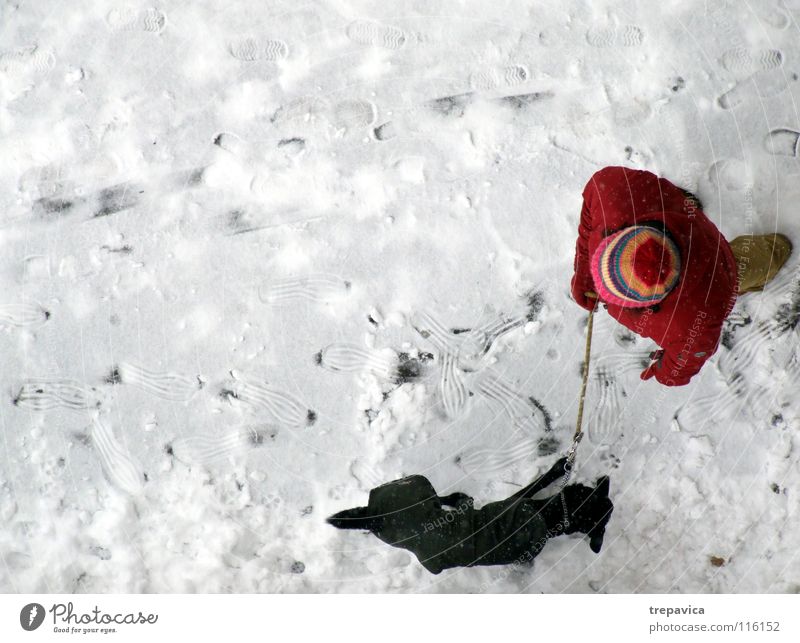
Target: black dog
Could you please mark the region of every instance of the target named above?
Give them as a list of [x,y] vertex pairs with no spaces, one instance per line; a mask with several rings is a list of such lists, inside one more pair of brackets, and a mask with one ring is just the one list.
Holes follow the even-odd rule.
[[460,492],[440,497],[425,476],[415,475],[387,483],[370,491],[368,506],[345,510],[328,518],[328,522],[337,528],[368,530],[388,544],[411,551],[428,571],[436,574],[451,567],[508,564],[530,560],[540,552],[548,539],[562,534],[581,533],[589,535],[592,552],[599,553],[613,505],[609,498],[609,478],[605,476],[599,479],[595,488],[577,484],[566,486],[562,492],[541,500],[532,500],[534,495],[562,477],[566,461],[564,457],[541,477],[509,498],[489,504],[479,510],[474,509],[472,498]]

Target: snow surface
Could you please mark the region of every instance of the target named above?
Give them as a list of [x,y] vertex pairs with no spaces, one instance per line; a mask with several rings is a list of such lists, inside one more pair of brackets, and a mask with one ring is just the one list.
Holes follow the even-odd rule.
[[363,533],[335,531],[323,519],[335,511],[365,503],[369,487],[410,473],[426,474],[440,492],[466,491],[480,503],[505,497],[551,464],[568,447],[576,412],[586,315],[568,295],[581,189],[593,171],[613,163],[651,170],[700,195],[708,214],[728,237],[779,230],[798,240],[800,1],[525,2],[167,1],[158,4],[45,0],[0,4],[0,137],[0,360],[0,592],[798,592],[800,559],[797,555],[800,431],[797,255],[765,292],[741,298],[726,328],[725,345],[689,386],[671,390],[637,378],[651,345],[599,314],[588,397],[588,435],[579,452],[578,480],[610,474],[615,509],[600,556],[577,536],[553,539],[532,566],[456,569],[432,577],[412,557]]

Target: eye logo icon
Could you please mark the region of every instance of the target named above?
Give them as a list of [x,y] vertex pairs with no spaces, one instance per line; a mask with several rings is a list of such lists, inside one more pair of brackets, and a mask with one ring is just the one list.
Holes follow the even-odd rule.
[[20,615],[20,623],[23,629],[27,631],[33,631],[40,627],[44,620],[45,616],[45,611],[43,605],[36,603],[30,603],[22,608]]

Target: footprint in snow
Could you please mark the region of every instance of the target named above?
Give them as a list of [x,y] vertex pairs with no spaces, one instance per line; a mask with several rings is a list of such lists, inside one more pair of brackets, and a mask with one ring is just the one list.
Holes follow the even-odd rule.
[[83,197],[75,197],[66,192],[36,199],[33,203],[33,212],[39,219],[50,220],[63,215],[69,214],[74,210],[88,205],[92,213],[92,218],[105,217],[136,206],[144,190],[140,185],[129,183],[120,183],[100,190]]
[[795,157],[800,156],[800,147],[797,142],[800,142],[800,131],[787,128],[778,128],[770,131],[766,136],[764,140],[765,149],[773,155],[777,155]]
[[280,306],[292,301],[300,299],[316,303],[331,303],[339,301],[348,296],[352,287],[352,283],[336,275],[325,273],[318,273],[296,277],[292,277],[270,281],[259,287],[258,294],[261,301],[266,304],[274,306]]
[[766,25],[775,29],[782,30],[788,27],[791,22],[791,18],[788,13],[778,6],[763,6],[770,3],[753,3],[746,6],[756,14],[758,21]]
[[333,107],[331,117],[335,127],[343,129],[366,127],[373,124],[376,120],[377,114],[376,106],[370,101],[358,99],[352,99],[339,102]]
[[550,415],[543,406],[532,398],[527,398],[517,391],[504,377],[488,369],[479,379],[477,385],[477,391],[491,403],[499,405],[500,409],[508,416],[514,426],[520,427],[533,434],[539,434],[552,431]]
[[524,65],[518,64],[513,64],[503,67],[486,68],[475,72],[470,76],[470,85],[473,89],[480,90],[489,90],[501,87],[509,87],[517,85],[524,82],[529,79],[530,75],[528,69]]
[[40,305],[29,303],[13,303],[0,305],[0,327],[17,328],[36,327],[46,322],[51,316],[50,312],[44,309]]
[[189,401],[204,385],[203,381],[197,376],[189,376],[172,372],[156,372],[131,363],[121,363],[113,368],[107,382],[113,384],[122,384],[135,386],[157,397],[171,401]]
[[642,29],[634,25],[619,25],[621,26],[599,27],[594,27],[588,30],[586,34],[586,39],[590,46],[597,48],[622,47],[634,47],[642,44],[644,37]]
[[50,71],[55,65],[56,60],[53,51],[34,44],[29,46],[23,47],[0,53],[0,72],[12,75],[44,74]]
[[322,123],[327,121],[326,115],[329,107],[325,100],[311,96],[303,96],[292,100],[279,107],[271,117],[270,122],[277,126],[295,129],[301,127],[308,129],[316,123]]
[[733,419],[734,413],[740,414],[745,407],[744,399],[746,395],[743,379],[739,376],[720,392],[693,399],[682,406],[676,414],[675,419],[680,429],[693,433],[706,433],[714,426],[721,422]]
[[[490,350],[494,343],[504,335],[536,319],[543,303],[541,293],[534,293],[529,298],[527,310],[511,316],[491,316],[473,328],[463,329],[449,329],[427,312],[419,311],[412,316],[411,323],[413,328],[433,345],[440,354],[441,372],[438,388],[445,414],[449,419],[455,419],[464,411],[470,394],[467,388],[465,378],[467,372],[482,369],[481,360]],[[510,409],[517,403],[511,399],[514,394],[507,385],[496,377],[492,378],[486,377],[479,386],[479,391]],[[522,397],[523,418],[527,417],[527,403]]]
[[369,370],[382,377],[389,377],[396,373],[398,364],[396,355],[392,352],[364,348],[355,344],[341,343],[334,343],[321,350],[315,357],[317,364],[327,370],[335,372],[359,372],[365,370]]
[[284,41],[276,39],[260,39],[249,37],[243,37],[230,42],[228,46],[228,50],[231,55],[238,60],[247,62],[262,61],[274,61],[281,60],[287,57],[289,52],[288,46]]
[[390,140],[396,137],[398,133],[397,130],[397,126],[391,121],[387,121],[374,129],[373,132],[375,139],[379,141],[385,141]]
[[166,15],[158,9],[153,7],[143,9],[139,9],[129,6],[123,6],[114,9],[109,12],[106,17],[106,23],[112,31],[137,31],[149,33],[160,33],[166,26]]
[[633,101],[614,104],[612,113],[614,122],[619,125],[625,127],[631,127],[639,125],[645,122],[652,116],[653,112],[652,106],[649,103],[642,100],[634,99]]
[[651,351],[647,350],[619,351],[602,354],[592,359],[591,370],[598,372],[604,370],[605,372],[614,376],[621,376],[630,373],[640,373],[649,363],[649,355]]
[[467,449],[456,458],[456,462],[467,474],[488,476],[509,471],[516,465],[525,462],[530,462],[544,455],[543,450],[548,451],[545,440],[539,440],[524,438],[515,442],[499,447],[484,448],[480,447]]
[[94,417],[91,432],[91,439],[97,453],[106,476],[115,487],[131,495],[136,495],[141,492],[144,484],[144,475],[140,464],[135,460],[127,449],[117,440],[112,431],[99,417]]
[[359,44],[379,47],[392,50],[396,50],[402,47],[408,39],[407,33],[400,28],[372,21],[364,20],[357,20],[350,23],[346,28],[346,35],[352,41]]
[[217,434],[201,434],[178,438],[169,445],[169,452],[182,462],[189,465],[207,465],[226,458],[243,454],[260,447],[268,440],[274,440],[277,430],[262,426],[260,427],[243,427]]
[[62,408],[74,411],[82,411],[97,407],[101,404],[96,389],[86,386],[75,380],[59,378],[48,378],[33,378],[25,380],[12,402],[15,406],[38,412],[42,412],[57,408]]
[[738,47],[727,50],[723,54],[721,60],[723,67],[727,70],[732,72],[752,74],[761,71],[773,69],[781,66],[783,62],[783,55],[781,51],[776,49],[750,49],[743,47]]
[[246,141],[236,134],[228,132],[221,132],[215,136],[213,143],[214,145],[230,153],[239,158],[247,158],[249,151],[249,146]]
[[755,95],[763,99],[775,97],[787,90],[791,84],[798,80],[798,74],[794,72],[787,72],[782,67],[758,72],[741,81],[737,82],[732,88],[719,97],[718,104],[724,109],[732,109],[744,102],[747,98]]
[[256,411],[262,410],[268,413],[274,421],[280,425],[299,428],[304,428],[312,425],[316,422],[317,414],[292,395],[265,382],[248,379],[247,380],[237,379],[230,387],[221,393],[231,399],[246,404]]
[[[586,424],[586,431],[590,442],[597,446],[613,444],[622,434],[622,421],[623,399],[626,395],[622,387],[615,376],[615,372],[602,367],[596,367],[590,377],[588,398],[595,401]],[[631,359],[637,368],[641,365]]]
[[442,359],[442,372],[439,385],[439,390],[445,414],[448,418],[454,419],[458,417],[466,405],[469,395],[465,382],[464,373],[458,366],[456,357],[450,353],[444,352]]
[[757,371],[758,361],[768,358],[777,341],[796,340],[795,336],[789,334],[796,328],[800,314],[800,296],[796,296],[790,301],[779,306],[777,313],[772,318],[760,320],[737,334],[737,340],[729,351],[723,353],[718,362],[720,371],[731,381],[735,378],[738,373],[751,373]]
[[744,161],[737,159],[722,159],[712,164],[709,168],[708,173],[708,177],[712,184],[723,187],[727,190],[734,191],[743,190],[752,185],[752,178],[749,167]]

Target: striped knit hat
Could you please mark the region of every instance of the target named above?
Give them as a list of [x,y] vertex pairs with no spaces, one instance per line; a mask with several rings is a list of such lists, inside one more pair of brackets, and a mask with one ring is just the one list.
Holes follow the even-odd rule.
[[632,226],[605,237],[596,250],[591,261],[591,271],[599,299],[606,303],[633,308],[650,306],[662,300],[677,283],[680,271],[680,253],[675,243],[665,234],[657,229],[645,226]]

